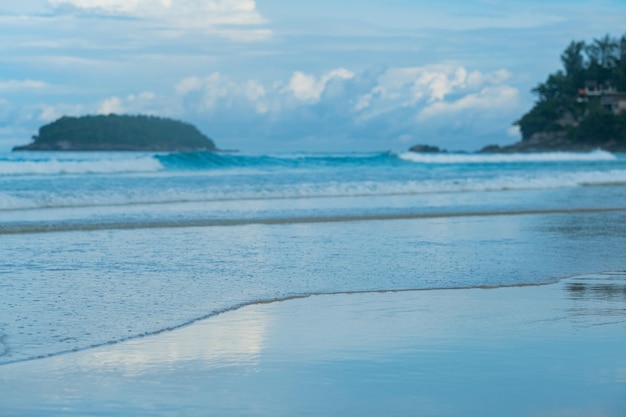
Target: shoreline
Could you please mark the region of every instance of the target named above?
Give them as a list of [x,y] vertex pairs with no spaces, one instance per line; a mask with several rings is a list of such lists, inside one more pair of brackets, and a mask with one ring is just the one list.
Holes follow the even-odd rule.
[[69,354],[0,366],[0,409],[12,415],[88,415],[112,413],[119,416],[168,415],[173,410],[180,415],[379,415],[382,407],[392,415],[402,415],[411,410],[434,415],[501,415],[504,409],[509,416],[556,415],[556,411],[571,410],[568,415],[583,416],[594,410],[602,415],[617,416],[626,404],[626,353],[622,350],[626,337],[626,272],[617,271],[564,278],[555,283],[486,288],[358,292],[287,297],[284,302],[259,302],[168,332]]
[[221,227],[255,225],[279,225],[358,222],[371,221],[407,220],[488,217],[565,214],[585,214],[625,212],[626,207],[582,207],[580,208],[562,208],[478,211],[419,213],[405,213],[349,215],[294,217],[239,219],[199,219],[185,220],[100,223],[87,222],[83,223],[27,224],[9,224],[0,226],[0,235],[10,235],[89,231],[176,228]]
[[[7,236],[7,259],[17,259],[36,250],[36,263],[24,262],[8,275],[5,284],[5,316],[9,318],[0,331],[5,334],[9,352],[0,359],[6,362],[48,355],[53,352],[67,352],[147,334],[161,332],[218,312],[255,301],[317,293],[332,292],[490,286],[526,283],[545,283],[546,279],[624,268],[622,248],[626,242],[624,211],[600,214],[479,217],[450,219],[336,223],[320,223],[313,226],[303,225],[144,230]],[[68,243],[59,246],[60,237]]]
[[[245,302],[208,313],[183,323],[155,331],[109,341],[81,348],[77,348],[5,362],[0,362],[0,370],[2,366],[53,358],[110,346],[157,336],[173,332],[193,326],[202,322],[228,313],[232,313],[250,307],[308,299],[312,297],[339,296],[382,294],[408,293],[439,291],[486,290],[494,290],[508,288],[540,287],[556,284],[562,281],[576,277],[572,276],[551,279],[541,283],[522,283],[491,285],[480,284],[475,286],[445,287],[413,288],[366,290],[355,290],[327,292],[314,292],[303,294],[295,294],[282,297],[254,300]],[[0,358],[10,350],[2,342],[5,337],[0,337],[0,345],[5,349],[0,351]],[[601,272],[597,274],[611,274],[611,272]]]

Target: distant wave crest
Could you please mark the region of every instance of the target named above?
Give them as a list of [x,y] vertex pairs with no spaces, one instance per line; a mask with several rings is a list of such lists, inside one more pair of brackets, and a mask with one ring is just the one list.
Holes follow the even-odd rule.
[[97,159],[91,158],[51,158],[29,159],[0,159],[0,176],[39,175],[84,174],[111,173],[138,172],[154,172],[164,169],[163,165],[156,159],[151,156],[143,156],[141,157],[101,158]]
[[601,150],[598,150],[586,153],[564,152],[529,153],[495,154],[472,154],[450,153],[436,153],[432,154],[424,153],[407,152],[399,155],[400,158],[406,161],[429,164],[476,164],[499,163],[520,163],[535,162],[600,161],[608,161],[615,160],[616,156],[606,151]]
[[618,158],[614,155],[602,149],[587,153],[559,152],[520,154],[472,154],[452,153],[424,154],[412,152],[396,153],[392,152],[341,154],[313,154],[265,155],[221,154],[209,152],[175,153],[155,156],[161,164],[168,169],[180,170],[193,169],[246,168],[302,168],[354,166],[370,166],[393,165],[410,163],[429,164],[493,164],[516,163],[551,162],[576,162],[611,161]]
[[277,169],[300,169],[328,167],[393,166],[407,164],[504,164],[509,163],[611,161],[618,157],[606,151],[598,150],[587,153],[575,153],[561,152],[522,154],[463,154],[457,153],[423,154],[411,152],[399,153],[388,152],[372,153],[298,154],[253,155],[204,152],[135,155],[110,153],[68,156],[56,154],[48,156],[0,158],[0,176],[84,174],[105,174],[155,172],[164,170],[181,171],[201,171],[230,170],[235,168],[272,170]]
[[155,158],[168,169],[205,169],[228,168],[300,168],[326,166],[357,165],[376,165],[392,163],[398,160],[395,154],[389,152],[366,154],[309,154],[261,155],[227,154],[208,152],[190,152],[188,153],[175,153],[164,155],[156,155]]

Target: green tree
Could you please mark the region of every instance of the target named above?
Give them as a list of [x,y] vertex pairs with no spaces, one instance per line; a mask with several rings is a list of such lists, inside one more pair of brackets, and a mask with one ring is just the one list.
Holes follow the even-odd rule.
[[610,140],[620,143],[626,143],[626,114],[616,115],[612,113],[604,111],[599,108],[593,108],[581,122],[577,128],[573,130],[570,136],[574,141],[592,145],[601,145]]
[[576,87],[570,78],[561,71],[554,74],[550,74],[545,82],[535,87],[532,91],[534,93],[538,96],[539,102],[546,101],[556,101],[559,105],[563,106],[567,105],[569,101],[576,93]]
[[591,96],[581,100],[578,91],[584,87],[586,81],[592,81],[603,87],[610,85],[621,91],[626,91],[626,34],[617,39],[608,35],[594,40],[590,45],[582,41],[571,41],[560,56],[563,68],[549,75],[545,82],[538,84],[532,91],[538,98],[532,109],[515,122],[520,128],[524,141],[538,133],[555,132],[559,131],[566,132],[571,139],[592,144],[604,143],[609,140],[618,141],[626,141],[626,112],[616,115],[601,107],[601,97]]
[[519,126],[521,131],[523,140],[530,139],[535,133],[548,132],[554,132],[560,130],[561,126],[556,122],[560,117],[560,110],[558,105],[555,101],[547,100],[536,103],[534,107],[514,123]]
[[588,59],[587,68],[587,72],[590,80],[594,80],[601,84],[606,84],[611,82],[612,74],[612,70],[615,66],[616,60],[616,53],[618,50],[618,43],[607,34],[602,39],[594,39],[593,43],[587,46],[585,50]]
[[565,70],[565,74],[571,81],[575,89],[584,86],[585,78],[585,59],[583,53],[585,50],[586,46],[584,41],[572,41],[570,44],[561,55],[561,61]]
[[615,88],[621,91],[626,91],[626,33],[617,42],[617,60],[615,64],[613,80]]

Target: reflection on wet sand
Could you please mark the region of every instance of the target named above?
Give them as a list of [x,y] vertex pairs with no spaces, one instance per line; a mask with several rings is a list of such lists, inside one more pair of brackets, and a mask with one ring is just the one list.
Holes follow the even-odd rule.
[[251,305],[167,333],[80,352],[0,367],[0,410],[7,415],[32,416],[81,416],[86,415],[147,416],[321,416],[330,415],[353,416],[406,415],[509,417],[546,416],[621,416],[626,408],[626,273],[609,273],[570,278],[555,284],[535,286],[323,295],[274,303]]
[[626,323],[626,282],[624,278],[626,274],[617,273],[607,274],[609,273],[584,277],[572,278],[565,283],[565,287],[568,297],[573,303],[568,313],[573,317],[590,316],[595,316],[601,321],[595,325],[611,324],[617,322]]
[[[163,367],[172,364],[179,366],[184,363],[201,363],[204,368],[208,369],[232,366],[254,366],[263,348],[264,338],[272,318],[263,312],[252,312],[244,309],[236,316],[226,314],[218,320],[210,322],[206,320],[196,324],[182,328],[170,333],[167,337],[149,337],[131,340],[122,344],[119,349],[94,349],[90,355],[79,355],[73,365],[89,371],[108,369],[118,369],[127,375],[148,372],[153,368]],[[60,362],[66,361],[61,357]]]
[[626,298],[626,284],[619,282],[612,282],[595,282],[591,283],[587,282],[575,282],[567,284],[567,288],[571,299],[576,300],[592,299],[606,301],[623,302]]

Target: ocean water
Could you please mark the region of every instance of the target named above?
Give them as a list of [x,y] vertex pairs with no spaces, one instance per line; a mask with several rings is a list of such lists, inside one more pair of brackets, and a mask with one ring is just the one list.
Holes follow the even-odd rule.
[[548,417],[623,416],[626,405],[626,291],[626,273],[608,273],[568,278],[551,285],[499,288],[321,295],[274,303],[252,305],[163,334],[43,359],[0,366],[0,414],[14,417],[49,416],[253,416],[415,416]]
[[626,155],[598,151],[587,153],[555,153],[512,155],[381,153],[248,155],[201,153],[158,154],[140,153],[0,153],[0,365],[112,344],[169,330],[248,304],[303,295],[436,288],[464,288],[548,283],[572,275],[626,269]]

